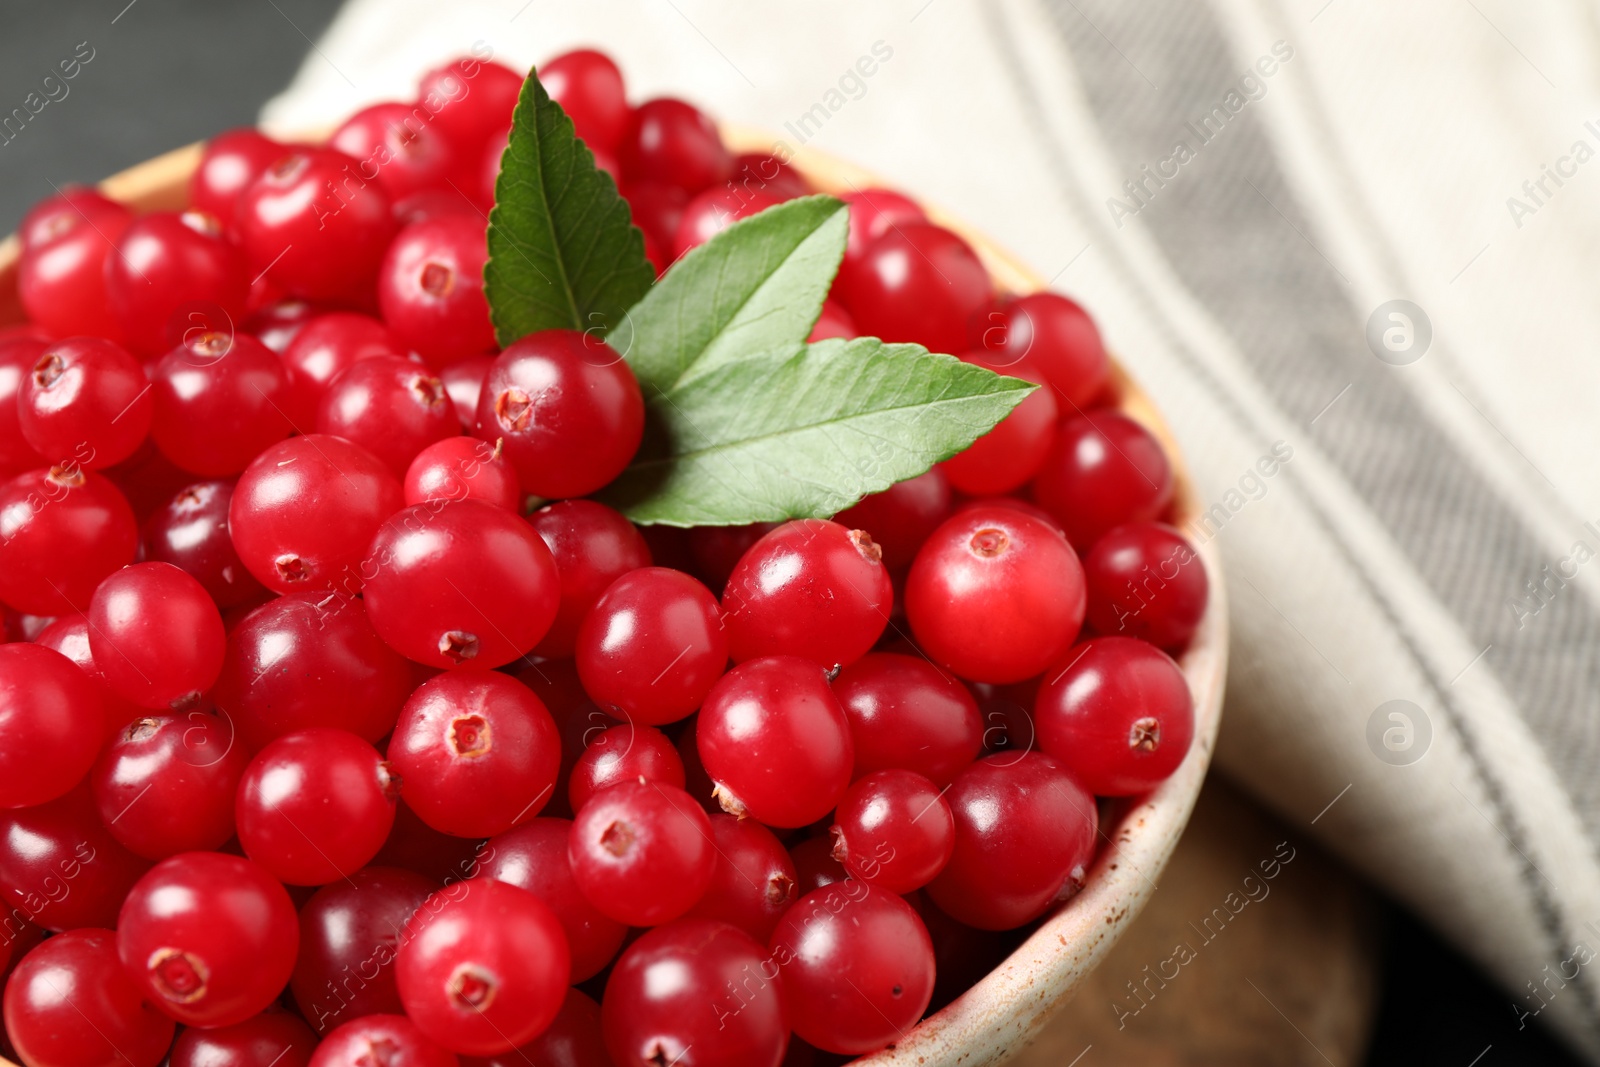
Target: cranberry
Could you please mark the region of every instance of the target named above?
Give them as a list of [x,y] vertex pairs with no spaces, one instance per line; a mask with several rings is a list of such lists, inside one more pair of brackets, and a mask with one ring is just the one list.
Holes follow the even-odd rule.
[[235,549],[228,524],[229,509],[234,487],[229,481],[207,481],[187,486],[144,521],[142,541],[144,560],[176,565],[200,582],[220,608],[224,609],[263,599],[266,591],[244,566]]
[[382,522],[403,507],[403,494],[398,480],[379,458],[357,444],[330,435],[313,434],[291,438],[262,451],[241,475],[230,504],[229,521],[235,547],[249,572],[270,589],[282,593],[329,587],[336,582],[351,594],[358,591],[367,569],[362,562]]
[[592,998],[574,988],[568,990],[560,1010],[548,1029],[521,1048],[493,1057],[468,1061],[468,1067],[565,1067],[614,1067],[603,1041],[601,1008]]
[[631,180],[624,189],[624,195],[630,206],[633,221],[645,235],[647,254],[653,245],[657,255],[649,258],[661,274],[670,261],[670,251],[674,246],[677,229],[690,197],[680,188],[660,180]]
[[95,765],[90,779],[99,816],[113,836],[132,853],[152,861],[182,852],[216,850],[234,835],[234,795],[250,756],[236,738],[231,724],[215,715],[197,710],[181,714],[155,715],[139,718],[117,731]]
[[450,363],[439,372],[439,376],[444,385],[464,429],[470,431],[475,424],[477,408],[483,385],[494,364],[494,357],[489,355],[478,355],[465,357]]
[[616,152],[628,130],[630,116],[622,74],[610,57],[595,50],[581,49],[565,53],[546,62],[538,70],[539,79],[551,98],[557,102],[572,120],[577,134],[591,146],[609,152]]
[[297,426],[310,427],[314,422],[323,397],[334,378],[357,361],[376,356],[404,357],[405,351],[383,323],[366,315],[353,312],[333,312],[312,317],[294,336],[283,351],[282,360],[291,373],[291,405],[288,409]]
[[[509,143],[510,127],[489,138],[485,145],[478,173],[477,204],[490,208],[497,201],[497,187],[502,161]],[[473,216],[481,218],[483,209],[474,204]],[[602,169],[607,169],[600,156],[596,155],[596,165]]]
[[523,490],[545,498],[583,496],[611,482],[630,463],[642,437],[644,416],[642,393],[628,365],[605,343],[573,330],[546,330],[514,342],[497,357],[481,392],[474,433],[485,440],[504,439],[505,454],[518,470]]
[[132,455],[150,430],[153,406],[142,366],[118,344],[100,338],[78,337],[57,342],[44,351],[23,379],[18,398],[18,426],[31,449],[60,463],[81,455],[80,465],[94,470],[116,464]]
[[381,526],[363,568],[364,597],[373,626],[390,646],[415,661],[437,667],[487,669],[503,665],[530,651],[548,631],[559,605],[559,580],[551,554],[535,531],[518,516],[474,499],[452,502],[431,501],[402,510]]
[[432,117],[425,108],[397,102],[373,104],[350,116],[329,138],[329,146],[360,162],[358,172],[363,179],[374,180],[396,201],[416,192],[444,186],[456,169],[458,161],[454,148],[437,127],[431,125]]
[[[724,589],[735,567],[748,550],[765,535],[777,527],[778,523],[757,523],[737,526],[693,527],[685,532],[693,573],[713,589]],[[662,527],[650,527],[646,530],[651,533],[672,528]]]
[[998,370],[1004,364],[1026,358],[1061,399],[1063,409],[1076,411],[1093,403],[1110,380],[1110,365],[1099,331],[1087,312],[1070,299],[1051,292],[1037,292],[1009,300],[989,315],[982,332],[982,345],[993,353],[991,366]]
[[1126,416],[1112,411],[1095,411],[1066,420],[1058,430],[1057,439],[1033,484],[1033,498],[1059,522],[1071,543],[1086,552],[1106,531],[1125,523],[1158,519],[1173,499],[1174,475],[1160,443],[1150,432]]
[[935,973],[933,945],[922,922],[910,905],[888,891],[850,880],[806,895],[784,916],[771,940],[773,959],[781,969],[784,993],[796,1034],[821,1050],[852,1055],[870,1052],[901,1039],[920,1018],[932,997]]
[[107,730],[101,695],[93,681],[62,654],[40,645],[13,643],[0,645],[0,808],[28,807],[61,797],[81,781],[94,761]]
[[954,819],[938,785],[925,777],[908,770],[893,769],[874,772],[854,782],[839,803],[832,830],[835,857],[855,877],[893,893],[904,894],[924,886],[940,872],[949,859],[954,846]]
[[881,561],[881,551],[868,534],[825,520],[807,519],[786,523],[764,536],[741,559],[730,576],[722,598],[730,653],[736,662],[769,655],[788,654],[809,658],[827,667],[853,662],[872,648],[886,627],[893,596],[889,576]]
[[601,706],[617,708],[633,720],[652,725],[675,721],[691,714],[702,702],[727,665],[728,647],[715,597],[693,577],[666,568],[650,567],[632,571],[615,580],[584,618],[577,636],[577,665],[586,690]]
[[225,633],[217,606],[195,578],[171,564],[150,562],[132,565],[106,578],[94,592],[88,613],[91,651],[110,685],[121,695],[145,707],[162,708],[188,703],[210,688],[220,670],[225,649]]
[[31,1067],[101,1067],[110,1063],[132,1067],[154,1067],[164,1061],[176,1024],[144,1000],[138,986],[123,973],[117,957],[116,934],[105,929],[79,929],[54,937],[30,951],[6,983],[4,1001],[5,1029],[22,1060]]
[[34,637],[35,643],[60,653],[70,660],[92,680],[100,697],[108,731],[115,731],[135,719],[144,717],[146,710],[120,696],[112,689],[94,660],[89,644],[87,615],[73,613],[54,620]]
[[638,530],[623,515],[608,507],[589,500],[565,500],[539,509],[528,519],[552,553],[560,577],[561,601],[554,624],[535,650],[541,655],[552,657],[572,656],[575,648],[580,623],[611,584],[622,575],[651,565],[650,552]]
[[293,967],[298,941],[298,922],[286,890],[261,867],[245,858],[217,853],[191,852],[164,859],[141,878],[124,900],[117,923],[117,943],[123,966],[161,1010],[189,1026],[218,1027],[237,1024],[265,1009],[286,986]]
[[496,880],[477,880],[444,889],[430,897],[408,923],[395,961],[399,990],[408,1015],[425,1035],[456,1052],[490,1056],[521,1045],[548,1027],[560,1009],[569,982],[570,960],[566,939],[555,913],[534,894]]
[[1012,508],[992,506],[962,511],[943,524],[925,543],[912,567],[904,592],[907,616],[919,643],[931,657],[967,680],[1009,683],[1031,677],[1059,658],[1077,636],[1085,611],[1084,578],[1077,556],[1055,528]]
[[600,731],[592,737],[573,768],[568,788],[569,804],[576,813],[597,793],[615,784],[632,781],[664,782],[681,789],[685,784],[685,774],[682,762],[672,742],[661,732],[649,726],[623,724]]
[[121,235],[114,255],[106,260],[105,288],[108,304],[131,348],[143,354],[154,357],[167,351],[196,325],[206,324],[209,328],[227,330],[245,313],[248,282],[242,254],[222,236],[222,223],[209,213],[193,210],[185,212],[155,212],[138,218]]
[[489,839],[480,850],[473,877],[493,879],[529,891],[547,903],[562,925],[571,953],[571,981],[582,982],[599,973],[616,957],[628,930],[624,924],[606,916],[583,895],[574,876],[568,846],[572,824],[570,820],[540,817]]
[[361,360],[345,369],[330,383],[321,400],[316,425],[319,434],[340,437],[362,447],[384,462],[397,479],[404,478],[412,459],[427,446],[459,433],[459,422],[440,379],[416,362],[392,356],[375,356]]
[[150,864],[124,849],[103,826],[89,789],[85,784],[44,805],[0,812],[0,896],[12,912],[52,932],[84,927],[114,927],[120,902]]
[[505,675],[491,672],[439,675],[420,685],[406,702],[388,747],[389,760],[406,783],[407,802],[430,827],[458,836],[489,837],[533,818],[548,800],[555,783],[560,759],[559,735],[547,709],[527,687]]
[[859,258],[869,244],[884,233],[903,225],[923,224],[928,221],[925,213],[917,203],[904,195],[889,189],[870,187],[844,193],[839,197],[849,206],[849,228],[845,255],[850,258]]
[[1088,619],[1097,632],[1141,638],[1169,651],[1179,651],[1189,643],[1204,614],[1208,595],[1208,582],[1204,565],[1195,549],[1177,530],[1163,524],[1140,522],[1115,527],[1099,538],[1083,560],[1088,594]]
[[483,220],[454,214],[410,224],[395,237],[380,268],[378,296],[385,323],[398,340],[437,366],[493,348],[496,339],[483,289],[483,270],[487,255]]
[[632,926],[655,926],[683,915],[701,898],[710,883],[717,859],[706,814],[681,788],[660,782],[624,781],[594,795],[576,815],[568,843],[573,874],[584,895],[604,914]]
[[806,340],[811,343],[834,338],[851,339],[861,335],[850,315],[842,306],[832,299],[826,299],[817,320]]
[[169,1067],[307,1067],[317,1044],[316,1034],[301,1019],[287,1011],[270,1009],[239,1023],[216,1029],[186,1028],[172,1047]]
[[249,304],[251,313],[242,325],[244,332],[254,336],[275,353],[282,354],[293,340],[309,322],[325,312],[318,305],[302,300],[283,297],[267,279],[261,278],[252,286]]
[[291,295],[312,299],[347,299],[368,290],[394,230],[390,196],[364,171],[362,163],[333,148],[301,147],[275,161],[239,197],[236,219],[240,241],[252,275],[264,273]]
[[741,220],[752,216],[782,202],[783,198],[761,188],[746,188],[730,184],[709,188],[697,195],[686,207],[674,236],[673,251],[679,257]]
[[858,256],[844,261],[833,292],[847,308],[862,333],[896,342],[916,342],[936,352],[953,353],[966,350],[970,321],[989,303],[991,284],[986,269],[968,245],[957,235],[930,223],[906,223],[893,226],[871,241]]
[[716,789],[699,756],[697,738],[697,717],[692,717],[684,723],[675,745],[685,769],[685,790],[710,814],[721,814],[722,810],[715,794]]
[[458,1059],[454,1054],[423,1035],[411,1020],[400,1014],[374,1014],[350,1020],[329,1033],[318,1045],[308,1067],[458,1067]]
[[811,190],[806,181],[789,163],[770,153],[740,153],[734,157],[734,171],[733,184],[746,188],[758,188],[763,189],[785,200],[807,195]]
[[482,210],[477,203],[458,187],[447,189],[429,189],[415,193],[395,202],[392,209],[396,222],[402,228],[412,223],[447,216],[460,216],[479,220],[480,225],[483,219]]
[[133,215],[126,206],[107,197],[92,186],[69,184],[59,188],[57,194],[37,202],[24,216],[17,228],[23,250],[30,250],[44,245],[76,229],[113,228],[126,225]]
[[208,140],[199,164],[188,180],[188,203],[192,208],[209,213],[227,225],[231,225],[241,195],[270,165],[293,150],[290,146],[272,140],[253,128],[246,127],[227,131]]
[[237,475],[264,449],[288,436],[292,428],[286,413],[291,401],[288,372],[277,356],[256,339],[244,334],[201,333],[190,335],[156,364],[152,374],[154,401],[153,439],[161,452],[177,466],[194,474],[211,477]]
[[459,159],[477,159],[489,137],[508,128],[523,84],[523,75],[501,64],[464,57],[448,65],[428,72],[420,79],[418,96],[422,105],[434,115],[433,122],[456,146]]
[[30,380],[35,366],[51,345],[47,340],[30,337],[0,338],[0,477],[8,477],[25,469],[48,465],[48,461],[29,444],[21,428],[19,397]]
[[55,214],[38,228],[51,235],[26,247],[18,265],[16,294],[29,319],[54,336],[89,335],[119,340],[118,322],[107,301],[107,261],[115,255],[115,244],[134,219],[127,210],[82,212],[72,208]]
[[855,755],[853,775],[858,778],[885,769],[900,768],[915,772],[944,787],[980,753],[984,726],[977,706],[967,688],[923,658],[892,653],[871,653],[841,671],[832,688],[850,723]]
[[250,612],[229,634],[223,666],[210,696],[231,717],[244,743],[253,751],[286,734],[316,726],[327,726],[349,731],[371,743],[389,734],[413,685],[410,665],[376,635],[361,600],[329,593],[309,592],[284,595]]
[[[1058,413],[1055,397],[1048,388],[1039,388],[1027,396],[997,425],[962,452],[940,464],[957,491],[974,495],[1004,494],[1024,486],[1038,471],[1054,442]],[[1003,366],[991,361],[991,352],[965,352],[959,357],[965,362],[984,367],[997,373],[1038,383],[1043,382],[1039,372],[1026,360]]]
[[145,520],[181,490],[195,481],[194,475],[179,468],[164,456],[156,447],[152,439],[148,437],[131,458],[103,472],[125,496],[139,522]]
[[708,187],[728,180],[732,175],[733,161],[711,119],[690,104],[677,99],[664,97],[646,101],[634,110],[629,131],[622,145],[621,156],[624,172],[630,180],[644,178],[673,185],[692,195]]
[[103,578],[132,560],[137,548],[136,518],[125,497],[107,477],[73,466],[32,470],[0,485],[0,601],[24,613],[50,616],[87,609],[93,591]]
[[802,897],[822,887],[845,881],[852,876],[833,855],[833,842],[831,836],[824,835],[800,841],[789,852],[796,870],[797,892]]
[[763,946],[730,924],[704,919],[685,919],[648,932],[626,950],[608,980],[602,1005],[602,1027],[610,1054],[617,1067],[654,1067],[663,1063],[694,1067],[780,1067],[789,1038],[789,1014],[785,1005],[784,984]]
[[717,919],[737,927],[756,940],[765,944],[785,911],[796,900],[797,877],[795,867],[783,845],[769,829],[755,821],[717,812],[710,816],[710,828],[717,859],[710,886],[687,914],[690,918]]
[[[473,437],[451,436],[435,442],[418,452],[405,472],[404,495],[406,504],[418,504],[431,500],[443,501],[473,499],[514,512],[519,512],[522,498],[515,470],[503,456],[498,447]],[[563,564],[557,559],[558,572]]]
[[476,853],[483,841],[449,835],[427,826],[406,803],[403,797],[397,805],[395,825],[387,842],[374,861],[375,866],[395,867],[418,873],[429,879],[433,886],[455,882],[470,876],[474,869]]
[[697,723],[698,751],[726,810],[776,827],[800,827],[816,821],[833,809],[849,783],[854,756],[849,723],[828,685],[826,673],[817,663],[792,656],[775,656],[744,662],[722,678],[708,694]]
[[1081,888],[1094,855],[1098,826],[1094,799],[1056,760],[1038,752],[994,754],[966,768],[945,794],[955,819],[955,849],[948,864],[927,890],[939,908],[963,924],[987,930],[1009,930],[1039,917],[1054,903]]
[[922,545],[937,527],[951,514],[953,507],[950,479],[942,468],[936,467],[921,475],[898,483],[879,493],[870,495],[836,516],[835,521],[849,528],[864,530],[880,548],[884,565],[894,571],[909,565]]
[[367,867],[319,889],[299,911],[299,949],[291,983],[295,1004],[320,1035],[356,1018],[374,1014],[398,1014],[403,1011],[392,964],[406,922],[438,886],[432,880],[410,871],[384,867]]

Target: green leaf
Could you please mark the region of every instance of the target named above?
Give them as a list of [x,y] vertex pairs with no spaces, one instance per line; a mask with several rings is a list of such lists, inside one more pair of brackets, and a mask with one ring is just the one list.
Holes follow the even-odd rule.
[[688,254],[635,306],[608,339],[627,359],[648,397],[670,390],[729,361],[805,341],[817,319],[845,247],[848,224],[846,205],[831,196],[808,196],[780,204],[732,226]]
[[1037,386],[907,344],[886,344],[872,337],[788,345],[777,351],[724,358],[710,369],[684,376],[680,385],[649,398],[646,440],[634,462],[601,496],[636,522],[676,526],[729,525],[831,515],[869,494],[916,475],[967,447],[1001,420]]
[[592,152],[575,136],[571,120],[548,95],[533,72],[529,72],[514,112],[512,130],[496,185],[496,205],[490,215],[485,287],[499,344],[503,346],[536,331],[553,328],[609,330],[650,288],[656,273],[644,255],[643,234],[632,225],[630,211],[610,176],[596,167]]

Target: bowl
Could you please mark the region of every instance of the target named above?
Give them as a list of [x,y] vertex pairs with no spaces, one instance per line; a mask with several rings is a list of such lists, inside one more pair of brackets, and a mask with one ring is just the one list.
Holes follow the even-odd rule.
[[[1001,964],[941,1010],[920,1022],[892,1046],[853,1062],[872,1067],[973,1067],[998,1063],[1026,1046],[1113,946],[1155,892],[1160,874],[1184,829],[1210,763],[1219,726],[1227,657],[1227,609],[1221,563],[1213,543],[1196,544],[1210,580],[1210,602],[1190,646],[1179,658],[1194,697],[1196,721],[1192,748],[1174,774],[1149,795],[1101,803],[1102,846],[1083,890],[1054,911]],[[140,211],[181,209],[185,204],[187,179],[201,160],[201,145],[189,145],[122,171],[100,183],[101,192]],[[1150,399],[1113,358],[1112,387],[1115,407],[1145,426],[1162,442],[1174,467],[1176,485],[1172,522],[1183,529],[1204,510],[1173,437]],[[1001,293],[1022,294],[1046,287],[1040,277],[967,224],[936,207],[923,204],[931,220],[961,235],[976,250]],[[837,193],[886,185],[869,172],[811,149],[800,148],[788,160],[818,191]],[[24,320],[17,294],[18,239],[14,234],[0,243],[0,327]],[[724,139],[735,152],[770,152],[780,142],[760,130],[724,125]]]

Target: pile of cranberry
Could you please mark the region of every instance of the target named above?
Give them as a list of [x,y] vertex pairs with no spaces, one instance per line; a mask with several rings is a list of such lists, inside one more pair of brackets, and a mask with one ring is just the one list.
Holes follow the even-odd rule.
[[[1096,329],[1077,304],[1047,293],[1000,300],[969,245],[887,189],[852,191],[848,252],[815,334],[915,342],[1043,385],[969,450],[834,517],[744,528],[642,529],[589,496],[621,473],[640,443],[645,405],[628,364],[592,335],[547,330],[497,351],[482,285],[486,215],[521,76],[471,58],[426,75],[418,102],[368,107],[321,145],[281,144],[246,129],[210,141],[189,186],[187,210],[139,214],[83,187],[44,200],[22,223],[19,295],[30,322],[0,332],[0,597],[0,873],[7,1051],[39,1067],[370,1067],[829,1063],[894,1044],[1084,882],[1097,850],[1097,800],[1148,792],[1181,763],[1194,731],[1190,693],[1175,661],[1204,613],[1207,577],[1192,547],[1168,525],[1174,473],[1152,434],[1109,407],[1115,391]],[[706,115],[673,98],[629,106],[612,61],[587,50],[553,59],[538,74],[630,204],[658,269],[738,219],[808,190],[782,158],[731,155]]]

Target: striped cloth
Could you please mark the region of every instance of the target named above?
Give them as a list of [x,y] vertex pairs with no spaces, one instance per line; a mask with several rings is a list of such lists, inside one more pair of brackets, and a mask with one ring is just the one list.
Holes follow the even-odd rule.
[[1219,768],[1409,906],[1497,976],[1521,1021],[1549,1024],[1600,1062],[1600,865],[1600,483],[1591,472],[1600,447],[1600,363],[1590,347],[1600,335],[1600,17],[1592,4],[1496,0],[897,0],[760,5],[724,0],[535,4],[521,0],[353,0],[263,119],[280,132],[318,128],[362,102],[408,94],[420,69],[482,41],[507,62],[526,65],[578,44],[600,44],[621,60],[636,97],[670,92],[857,162],[971,220],[1097,313],[1109,343],[1169,415],[1211,510],[1194,535],[1216,539],[1228,567],[1235,641]]

